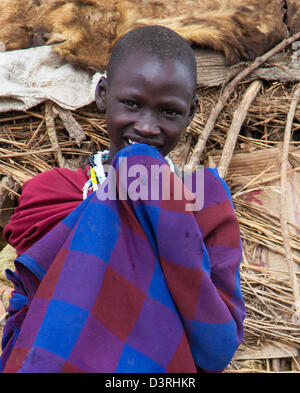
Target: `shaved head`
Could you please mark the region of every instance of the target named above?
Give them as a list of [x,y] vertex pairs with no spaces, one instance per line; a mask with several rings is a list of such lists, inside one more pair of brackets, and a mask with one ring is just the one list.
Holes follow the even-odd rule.
[[168,59],[178,60],[188,68],[193,91],[196,92],[197,82],[196,62],[193,50],[187,41],[178,34],[172,30],[163,26],[151,25],[137,28],[129,32],[120,38],[114,47],[111,56],[107,69],[107,73],[108,83],[113,79],[115,69],[124,61],[124,59],[133,53],[140,53],[155,56],[158,60],[162,62]]

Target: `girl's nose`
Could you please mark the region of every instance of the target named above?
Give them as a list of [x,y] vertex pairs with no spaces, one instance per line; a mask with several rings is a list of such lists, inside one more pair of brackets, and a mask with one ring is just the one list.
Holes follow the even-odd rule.
[[145,114],[142,116],[135,122],[134,126],[134,130],[141,135],[147,137],[147,136],[151,136],[158,135],[160,132],[160,128],[156,117],[148,113],[149,114]]

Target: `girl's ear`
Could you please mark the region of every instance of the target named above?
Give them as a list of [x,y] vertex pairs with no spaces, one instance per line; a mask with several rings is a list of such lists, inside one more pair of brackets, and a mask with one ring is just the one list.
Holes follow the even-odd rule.
[[191,107],[190,105],[190,110],[188,118],[188,122],[187,127],[190,124],[193,119],[196,112],[198,108],[198,96],[199,95],[195,94],[192,100]]
[[101,113],[105,113],[106,111],[106,105],[107,85],[107,81],[106,77],[102,76],[98,82],[96,87],[95,94],[95,99],[97,106],[97,107]]

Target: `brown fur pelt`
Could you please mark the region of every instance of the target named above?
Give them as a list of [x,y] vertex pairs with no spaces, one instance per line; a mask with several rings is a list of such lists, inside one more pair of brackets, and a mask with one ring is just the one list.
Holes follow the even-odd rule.
[[172,28],[193,45],[218,50],[224,53],[227,64],[234,64],[240,61],[254,59],[288,36],[288,30],[283,21],[285,11],[283,7],[283,0],[161,0],[1,0],[0,7],[0,41],[4,42],[7,50],[24,48],[45,43],[52,46],[62,59],[95,71],[103,71],[106,67],[112,47],[118,38],[131,29],[139,26],[157,24]]
[[32,32],[31,20],[33,12],[36,10],[36,4],[34,0],[28,0],[24,1],[16,0],[2,0],[0,3],[0,40],[5,44],[6,50],[13,50],[23,48],[30,46]]
[[300,31],[300,1],[298,0],[286,0],[287,6],[287,24],[289,28],[290,32],[290,34],[294,34]]

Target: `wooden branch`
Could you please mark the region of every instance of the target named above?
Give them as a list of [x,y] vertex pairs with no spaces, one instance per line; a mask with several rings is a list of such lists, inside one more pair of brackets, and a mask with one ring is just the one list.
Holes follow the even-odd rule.
[[191,125],[190,123],[186,131],[188,134],[183,153],[180,165],[180,166],[183,170],[183,168],[187,160],[191,145],[192,140]]
[[31,143],[32,143],[36,136],[37,135],[44,124],[45,123],[45,119],[43,119],[39,125],[30,138],[27,142],[26,145],[26,149],[28,149]]
[[218,169],[219,175],[223,178],[226,176],[228,168],[232,158],[238,136],[240,132],[241,127],[247,115],[250,105],[257,95],[262,85],[262,81],[253,81],[246,91],[240,104],[236,111],[234,113],[231,125],[227,135],[225,143],[220,161],[218,165]]
[[7,154],[5,153],[1,158],[5,159],[10,158],[22,157],[32,155],[37,155],[46,154],[54,152],[54,153],[58,151],[63,152],[80,155],[89,155],[90,153],[89,151],[80,149],[72,148],[64,148],[58,148],[60,149],[54,148],[44,149],[28,151],[24,152]]
[[260,57],[257,57],[252,64],[247,67],[236,76],[226,87],[220,97],[217,103],[212,110],[202,133],[198,140],[187,166],[190,171],[196,169],[196,165],[199,164],[200,157],[205,147],[207,141],[211,133],[214,128],[216,120],[218,116],[224,107],[227,101],[233,92],[236,87],[241,81],[255,70],[270,58],[277,53],[281,51],[295,41],[300,38],[300,31],[290,37],[282,41],[277,45]]
[[58,140],[55,127],[55,115],[53,111],[53,103],[49,101],[48,100],[45,104],[45,114],[46,126],[51,145],[54,150],[54,156],[57,162],[59,167],[64,167],[65,161],[59,146]]
[[300,95],[300,84],[298,84],[291,101],[290,108],[287,117],[284,139],[281,166],[281,188],[280,211],[280,215],[281,227],[286,259],[288,266],[294,298],[295,312],[292,321],[293,323],[300,324],[300,298],[299,287],[295,270],[293,258],[288,231],[288,208],[287,185],[288,156],[289,152],[289,144],[292,130],[292,126],[296,108]]
[[6,182],[7,183],[9,179],[10,178],[6,176],[2,178],[0,182],[0,214],[4,202],[8,193],[7,186]]
[[273,66],[275,67],[264,68],[260,68],[254,72],[252,76],[256,78],[257,79],[262,79],[268,81],[294,82],[300,81],[300,69],[298,68],[287,67],[281,68],[278,66]]
[[[220,86],[225,84],[232,79],[248,66],[249,66],[249,62],[241,62],[232,66],[225,65],[225,58],[223,53],[215,51],[211,49],[194,49],[197,65],[197,84],[211,87],[216,86]],[[275,59],[277,54],[267,61],[272,65],[271,67],[269,63],[266,68],[263,65],[254,71],[248,76],[247,81],[253,81],[259,79],[266,81],[271,81],[294,82],[300,81],[300,67],[291,64],[291,58]]]
[[243,350],[240,348],[237,350],[234,356],[234,360],[264,359],[285,358],[289,358],[298,355],[298,349],[291,345],[286,343],[282,343],[278,344],[275,340],[273,342],[267,341],[262,344],[262,347],[247,349]]
[[8,154],[5,153],[1,158],[7,159],[8,158],[13,158],[27,156],[34,155],[49,154],[47,153],[57,152],[57,148],[51,148],[47,149],[44,149],[28,151],[14,153]]
[[5,176],[1,178],[0,183],[0,213],[1,215],[1,210],[7,196],[8,196],[9,192],[11,192],[17,196],[19,196],[19,194],[14,190],[15,184],[15,183],[12,177],[10,176]]
[[75,141],[75,143],[79,146],[80,146],[80,142],[86,139],[86,136],[78,122],[75,120],[70,111],[62,108],[57,105],[54,105],[53,108],[54,113],[57,113],[63,122],[66,129],[69,134],[71,140]]

